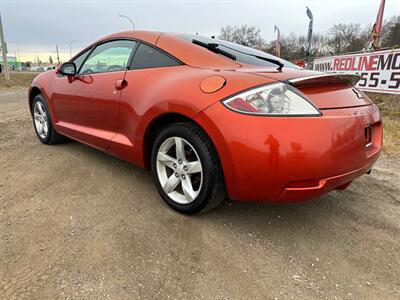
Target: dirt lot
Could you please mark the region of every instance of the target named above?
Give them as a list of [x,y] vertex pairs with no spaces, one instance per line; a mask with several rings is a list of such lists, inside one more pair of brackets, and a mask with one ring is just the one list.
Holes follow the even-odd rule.
[[35,136],[26,104],[26,88],[0,92],[0,298],[55,299],[137,299],[141,298],[172,299],[280,299],[285,298],[400,299],[400,160],[383,155],[370,176],[366,175],[359,179],[346,191],[332,193],[309,203],[285,206],[260,205],[228,202],[219,208],[200,216],[188,217],[175,213],[161,201],[153,184],[150,173],[75,142],[52,146],[42,145]]

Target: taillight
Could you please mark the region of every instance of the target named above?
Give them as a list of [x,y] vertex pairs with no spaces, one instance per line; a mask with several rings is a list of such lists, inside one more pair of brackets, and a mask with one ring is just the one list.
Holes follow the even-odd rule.
[[243,113],[255,115],[276,116],[320,116],[321,114],[319,110],[295,88],[287,84],[278,82],[278,83],[269,84],[249,90],[233,96],[227,99],[222,101],[225,106],[235,111]]

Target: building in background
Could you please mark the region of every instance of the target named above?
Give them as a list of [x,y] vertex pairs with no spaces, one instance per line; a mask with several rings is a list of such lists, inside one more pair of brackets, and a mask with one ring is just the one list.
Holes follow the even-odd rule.
[[[7,59],[8,65],[10,70],[20,70],[21,66],[21,63],[17,61],[17,60],[16,56],[7,55]],[[0,64],[4,65],[2,64],[3,60],[1,56],[0,57]]]

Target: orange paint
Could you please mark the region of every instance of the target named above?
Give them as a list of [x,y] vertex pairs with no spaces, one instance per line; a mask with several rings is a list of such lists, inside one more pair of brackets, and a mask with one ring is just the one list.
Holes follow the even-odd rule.
[[[182,64],[177,66],[161,67],[84,75],[70,77],[57,75],[55,71],[45,72],[34,79],[30,91],[39,88],[48,103],[56,131],[140,166],[148,167],[149,133],[152,124],[167,115],[178,115],[194,122],[204,130],[214,145],[222,165],[229,196],[233,199],[250,201],[283,202],[301,201],[319,196],[336,188],[342,188],[359,176],[370,170],[379,156],[382,143],[382,125],[378,109],[367,99],[360,99],[352,90],[352,86],[347,84],[323,84],[305,87],[300,91],[321,110],[322,116],[295,117],[283,116],[278,117],[246,115],[229,110],[220,101],[238,92],[262,85],[321,73],[297,69],[284,69],[280,72],[274,68],[242,64],[181,39],[172,34],[153,32],[130,31],[111,35],[98,42],[102,42],[117,39],[132,39],[156,47],[178,59]],[[365,129],[371,125],[372,145],[366,148]]]
[[223,88],[226,82],[225,78],[221,76],[211,76],[202,80],[200,84],[200,88],[203,92],[208,93],[213,93]]

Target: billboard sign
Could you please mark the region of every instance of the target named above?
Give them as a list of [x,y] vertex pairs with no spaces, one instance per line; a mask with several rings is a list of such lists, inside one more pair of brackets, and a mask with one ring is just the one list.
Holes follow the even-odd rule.
[[350,54],[319,58],[314,60],[313,69],[315,71],[359,74],[361,77],[360,81],[355,85],[361,90],[373,92],[400,94],[400,49],[392,49],[394,50],[389,50],[374,52]]

